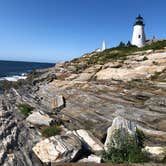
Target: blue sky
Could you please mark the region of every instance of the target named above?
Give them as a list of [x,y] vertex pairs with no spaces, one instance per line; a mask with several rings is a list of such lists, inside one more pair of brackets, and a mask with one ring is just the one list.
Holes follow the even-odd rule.
[[132,27],[136,16],[141,13],[145,20],[146,27],[145,28],[146,36],[149,37],[155,36],[159,38],[166,38],[166,12],[165,8],[166,4],[166,0],[89,0],[0,0],[0,59],[15,60],[49,62],[55,62],[69,60],[75,57],[78,57],[87,52],[93,51],[95,49],[100,47],[103,39],[105,39],[108,47],[116,46],[121,41],[127,42],[132,36]]

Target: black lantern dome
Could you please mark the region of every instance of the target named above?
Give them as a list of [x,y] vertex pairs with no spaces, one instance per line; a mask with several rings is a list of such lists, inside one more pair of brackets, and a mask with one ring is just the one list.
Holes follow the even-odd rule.
[[143,17],[139,14],[137,18],[136,17],[136,21],[134,25],[135,26],[136,25],[140,25],[145,26],[144,22],[143,21]]

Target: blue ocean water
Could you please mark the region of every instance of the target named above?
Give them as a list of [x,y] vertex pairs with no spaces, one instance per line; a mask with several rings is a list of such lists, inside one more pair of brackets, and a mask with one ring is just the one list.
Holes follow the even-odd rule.
[[0,78],[4,77],[21,76],[22,74],[26,74],[30,72],[35,69],[39,69],[48,68],[53,66],[56,64],[50,63],[43,63],[31,62],[27,62],[11,61],[0,61]]

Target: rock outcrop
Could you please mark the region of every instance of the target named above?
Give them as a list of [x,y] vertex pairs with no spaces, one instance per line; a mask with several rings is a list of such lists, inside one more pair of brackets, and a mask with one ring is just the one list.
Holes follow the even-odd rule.
[[[114,66],[106,68],[105,68],[96,73],[96,78],[99,80],[108,80],[112,79],[117,80],[130,81],[134,79],[145,79],[149,78],[157,72],[161,72],[165,69],[166,69],[165,65],[166,61],[165,59],[166,55],[165,51],[164,53],[157,53],[143,56],[134,55],[128,59],[124,61],[122,66],[114,67]],[[144,61],[143,59],[145,56],[147,60]],[[137,60],[139,59],[142,57],[142,60]],[[105,65],[107,65],[106,63]]]
[[0,165],[11,166],[19,165],[24,166],[30,166],[34,165],[36,166],[40,166],[42,165],[40,161],[32,154],[32,148],[36,142],[40,140],[40,138],[37,132],[33,129],[29,129],[28,125],[23,121],[21,116],[14,110],[14,97],[9,95],[7,98],[4,96],[0,96]]
[[[111,61],[107,62],[103,57],[98,57],[97,53],[88,54],[78,59],[68,62],[56,64],[53,68],[35,71],[28,76],[23,85],[17,86],[17,89],[10,89],[0,96],[0,165],[25,166],[40,166],[47,163],[54,164],[58,162],[73,162],[77,161],[88,162],[101,162],[101,157],[93,154],[98,155],[109,143],[114,131],[122,128],[131,135],[135,135],[135,131],[136,127],[144,133],[146,138],[145,147],[165,147],[166,143],[166,106],[165,102],[166,96],[166,53],[163,49],[161,53],[147,52],[142,53],[138,52],[131,55],[119,58],[115,57]],[[53,136],[49,138],[44,138],[41,131],[43,126],[53,127],[51,125],[59,125],[63,126],[60,135]],[[26,103],[33,107],[35,112],[26,117],[20,111],[17,106],[19,103]],[[98,58],[98,64],[95,58]],[[114,53],[118,52],[114,49]]]

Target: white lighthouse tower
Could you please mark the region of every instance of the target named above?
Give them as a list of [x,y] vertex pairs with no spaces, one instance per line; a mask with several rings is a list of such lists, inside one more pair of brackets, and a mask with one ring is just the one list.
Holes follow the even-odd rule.
[[101,51],[107,50],[106,49],[106,43],[104,39],[102,43],[102,47]]
[[141,47],[145,46],[146,37],[145,36],[144,27],[145,25],[143,21],[143,18],[139,15],[136,19],[136,21],[134,25],[132,40],[132,45],[136,45],[137,47]]

